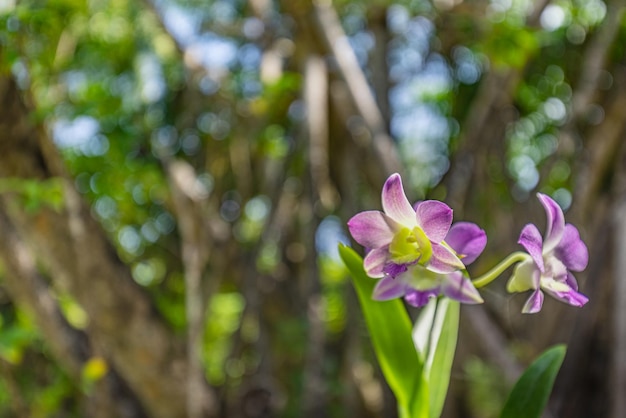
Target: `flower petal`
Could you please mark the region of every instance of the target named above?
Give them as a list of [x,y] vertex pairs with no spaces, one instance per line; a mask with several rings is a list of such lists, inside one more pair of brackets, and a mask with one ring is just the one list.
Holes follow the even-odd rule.
[[550,295],[556,298],[561,301],[573,306],[580,307],[584,306],[589,300],[586,296],[572,289],[568,290],[570,291],[556,292],[547,290]]
[[374,300],[383,301],[387,300],[394,299],[404,296],[407,288],[406,284],[400,281],[387,276],[382,279],[378,281],[373,291],[372,297]]
[[555,248],[561,240],[565,226],[564,217],[561,207],[551,198],[544,194],[538,193],[537,196],[546,211],[547,219],[547,226],[544,238],[544,251],[548,252]]
[[581,271],[586,268],[588,261],[588,250],[584,242],[580,238],[579,233],[576,227],[570,224],[566,224],[562,238],[556,247],[554,251],[555,256],[570,270],[575,271]]
[[445,274],[460,270],[464,270],[465,266],[454,252],[454,251],[444,245],[432,243],[432,255],[429,262],[426,266],[427,269],[434,272]]
[[566,275],[565,283],[571,288],[576,291],[578,290],[578,284],[576,279],[571,273],[567,272],[567,277]]
[[431,289],[425,290],[407,290],[405,297],[406,302],[415,307],[421,307],[427,304],[431,298],[438,296],[439,292],[439,287]]
[[534,224],[527,224],[522,230],[518,243],[522,245],[527,251],[535,262],[540,271],[544,272],[544,265],[542,251],[543,246],[542,243],[542,238],[540,232]]
[[402,184],[401,178],[399,174],[395,173],[388,178],[383,187],[382,194],[382,204],[385,214],[402,225],[410,228],[411,229],[416,226],[415,213],[405,194]]
[[543,277],[541,280],[541,288],[546,291],[553,293],[564,292],[568,292],[572,288],[567,284],[565,280],[556,280],[549,278]]
[[543,292],[536,290],[531,295],[525,304],[522,309],[522,313],[536,313],[541,310],[544,298]]
[[482,252],[486,246],[487,238],[485,231],[473,223],[465,222],[458,222],[452,225],[445,239],[445,241],[459,256],[465,265],[471,264]]
[[446,276],[446,277],[441,286],[441,290],[444,295],[450,298],[458,301],[462,303],[473,304],[483,303],[484,302],[478,291],[474,286],[469,279],[465,278],[461,273],[457,271]]
[[365,257],[363,263],[364,269],[366,273],[369,277],[375,278],[384,277],[384,268],[389,259],[388,251],[386,247],[384,248],[379,248],[371,250]]
[[451,208],[443,202],[432,200],[428,200],[420,203],[417,207],[416,213],[417,223],[423,230],[430,240],[436,243],[440,242],[446,237],[451,225],[453,217],[453,212]]
[[395,222],[380,211],[365,211],[357,214],[350,219],[347,224],[349,230],[353,238],[361,245],[367,248],[380,248],[389,245],[394,235],[394,230],[396,226]]
[[507,290],[509,293],[524,292],[531,289],[536,290],[540,288],[540,272],[532,260],[528,259],[527,261],[520,262],[515,268],[513,274],[507,284]]

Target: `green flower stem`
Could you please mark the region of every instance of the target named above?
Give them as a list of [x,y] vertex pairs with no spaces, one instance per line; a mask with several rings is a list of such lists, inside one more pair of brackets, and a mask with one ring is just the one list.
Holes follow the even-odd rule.
[[511,254],[502,261],[492,269],[488,272],[477,278],[472,281],[473,285],[477,288],[483,287],[487,285],[493,281],[499,276],[508,268],[514,264],[518,262],[524,261],[530,258],[528,254],[524,252],[519,251]]

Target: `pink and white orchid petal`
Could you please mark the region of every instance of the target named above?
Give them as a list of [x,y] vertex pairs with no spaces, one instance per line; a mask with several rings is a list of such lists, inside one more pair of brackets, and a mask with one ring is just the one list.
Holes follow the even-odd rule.
[[541,288],[546,291],[553,293],[558,292],[567,292],[571,290],[570,286],[566,282],[565,280],[557,280],[549,278],[542,277],[541,282]]
[[427,200],[420,203],[417,207],[416,213],[417,223],[423,230],[426,235],[432,242],[439,243],[446,237],[451,225],[453,217],[453,212],[451,208],[443,202],[432,200]]
[[465,278],[460,272],[455,272],[446,276],[446,277],[441,286],[441,292],[446,296],[461,303],[472,304],[478,304],[484,302],[480,294],[469,279]]
[[552,291],[545,289],[550,295],[563,302],[576,307],[581,307],[585,305],[589,301],[588,297],[572,289],[567,291],[559,292]]
[[377,282],[372,295],[372,299],[380,301],[395,299],[404,296],[407,288],[406,284],[398,280],[396,280],[390,277],[386,276]]
[[367,248],[380,248],[389,245],[393,238],[394,232],[395,222],[380,211],[365,211],[357,214],[348,221],[347,225],[351,235],[359,244]]
[[382,204],[385,214],[400,224],[411,229],[416,226],[415,213],[407,198],[402,185],[402,181],[400,175],[395,173],[388,178],[383,187],[382,194]]
[[543,247],[541,234],[534,224],[527,224],[522,230],[518,243],[524,247],[530,255],[541,272],[544,272],[544,264],[542,252]]
[[406,302],[411,305],[415,307],[421,307],[426,305],[432,298],[437,297],[440,291],[439,287],[431,289],[423,290],[412,290],[414,289],[407,290],[405,297]]
[[432,255],[429,262],[426,267],[430,271],[437,273],[445,274],[460,270],[464,270],[465,266],[454,252],[454,251],[444,245],[432,243]]
[[567,277],[566,275],[565,283],[571,288],[576,291],[578,291],[578,284],[576,278],[569,272],[567,272]]
[[384,269],[386,264],[389,260],[389,256],[387,247],[371,250],[365,257],[363,263],[365,271],[369,277],[375,278],[379,278],[384,276]]
[[541,310],[544,299],[543,291],[542,293],[541,290],[535,290],[531,295],[525,304],[522,309],[522,313],[526,313],[530,314],[539,312]]
[[444,241],[458,254],[462,261],[466,266],[472,263],[482,252],[486,246],[487,238],[485,231],[473,223],[465,222],[457,222],[452,225]]
[[564,216],[563,212],[559,205],[551,198],[544,194],[538,193],[537,196],[546,211],[547,219],[547,226],[545,234],[543,247],[545,252],[552,251],[560,242],[564,232],[565,227]]
[[586,268],[588,261],[588,250],[584,242],[580,238],[579,232],[576,227],[570,224],[566,224],[562,238],[554,250],[554,254],[569,270],[576,271],[581,271]]
[[515,267],[513,274],[507,284],[507,290],[509,293],[522,292],[529,290],[539,290],[541,273],[537,268],[535,264],[532,260],[529,259],[521,262]]

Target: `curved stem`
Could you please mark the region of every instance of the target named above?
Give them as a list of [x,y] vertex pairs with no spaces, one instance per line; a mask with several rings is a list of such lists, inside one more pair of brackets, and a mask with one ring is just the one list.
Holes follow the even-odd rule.
[[524,252],[519,251],[511,254],[489,271],[476,279],[472,280],[473,285],[477,288],[483,287],[490,283],[503,273],[504,271],[512,265],[518,262],[524,261],[530,258],[528,254]]

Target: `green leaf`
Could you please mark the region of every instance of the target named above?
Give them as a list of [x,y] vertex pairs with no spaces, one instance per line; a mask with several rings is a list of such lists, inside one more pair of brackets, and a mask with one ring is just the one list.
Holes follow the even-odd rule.
[[21,199],[21,203],[26,211],[35,212],[45,206],[52,208],[53,210],[60,211],[64,205],[63,182],[61,178],[54,177],[43,180],[35,180],[10,177],[0,179],[0,194],[16,193]]
[[441,415],[449,385],[451,370],[456,348],[458,333],[460,304],[448,298],[440,298],[432,299],[422,311],[415,325],[413,336],[416,348],[425,359],[424,370],[425,379],[428,383],[429,401],[429,417],[436,418]]
[[428,401],[424,401],[425,387],[419,387],[425,385],[423,374],[423,361],[416,351],[412,338],[412,324],[404,306],[400,299],[385,301],[375,301],[370,298],[377,281],[367,276],[363,268],[363,260],[353,249],[340,244],[339,249],[340,255],[351,275],[361,306],[376,355],[382,371],[386,380],[396,397],[401,417],[412,418],[428,418]]
[[566,349],[566,345],[557,345],[547,350],[530,365],[514,386],[507,400],[499,418],[539,418],[545,408],[557,374],[565,357]]

